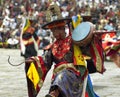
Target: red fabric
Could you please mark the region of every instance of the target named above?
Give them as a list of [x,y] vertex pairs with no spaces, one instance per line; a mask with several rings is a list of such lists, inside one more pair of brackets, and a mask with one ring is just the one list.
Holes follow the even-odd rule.
[[[39,60],[38,62],[34,57],[30,58],[33,59],[35,61],[35,65],[37,70],[40,68],[42,72],[43,73],[39,75],[42,75],[42,79],[44,82],[47,71],[47,68],[46,68],[42,57],[41,56],[37,56],[37,57]],[[40,65],[40,66],[39,67],[39,65]],[[41,78],[41,77],[40,76],[40,78]]]
[[113,31],[113,32],[102,34],[102,39],[103,39],[107,36],[105,35],[109,35],[110,38],[114,38],[116,36],[116,32]]
[[[93,59],[94,64],[98,72],[103,73],[106,70],[104,69],[104,51],[102,47],[102,41],[101,40],[100,41],[98,37],[94,37],[93,43],[91,44],[91,46],[90,46],[90,52]],[[94,50],[95,47],[96,51]],[[100,63],[98,63],[99,61]],[[97,67],[99,67],[98,69]],[[97,57],[99,57],[97,58]],[[97,52],[97,53],[96,52]],[[99,56],[98,56],[99,55]],[[99,58],[99,59],[98,58]]]
[[85,97],[89,97],[87,92],[85,92]]
[[59,59],[63,58],[64,55],[70,50],[71,42],[71,36],[66,37],[68,38],[62,40],[58,40],[54,43],[52,48],[52,52],[55,57]]
[[[44,64],[44,62],[41,56],[36,56],[38,57],[33,57],[29,58],[32,59],[35,65],[37,72],[38,72],[41,79],[41,80],[38,84],[36,88],[36,90],[34,87],[32,81],[29,81],[31,80],[27,77],[28,91],[28,97],[37,97],[38,94],[41,88],[40,86],[41,85],[43,84],[40,82],[44,82],[47,72],[48,71]],[[31,63],[27,64],[27,65],[31,65],[29,64]],[[40,72],[39,73],[39,71],[40,71]],[[26,71],[26,73],[27,73],[27,72]],[[40,85],[39,85],[39,84],[40,84]]]
[[108,33],[102,34],[102,46],[105,51],[108,47],[109,46],[112,44],[112,39],[116,37],[116,33],[114,32],[112,33]]
[[117,33],[112,32],[114,33],[110,33],[104,34],[102,36],[102,46],[106,54],[106,56],[110,56],[118,51],[120,47],[120,41],[116,40],[118,39],[115,40],[114,38],[116,38],[116,34]]

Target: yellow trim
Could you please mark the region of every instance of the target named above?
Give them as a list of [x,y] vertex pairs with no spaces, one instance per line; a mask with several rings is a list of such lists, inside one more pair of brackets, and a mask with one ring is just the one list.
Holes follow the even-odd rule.
[[74,69],[75,71],[79,72],[75,67],[73,63],[64,63],[66,64],[62,64],[55,68],[53,72],[56,74],[57,73],[65,69],[70,68]]
[[23,40],[23,43],[26,45],[31,43],[34,42],[32,38],[31,36],[31,38],[27,40]]
[[102,66],[101,68],[102,63],[102,59],[101,61],[100,56],[98,52],[97,48],[96,48],[94,43],[92,43],[94,51],[95,51],[96,57],[96,68],[98,71],[102,71]]

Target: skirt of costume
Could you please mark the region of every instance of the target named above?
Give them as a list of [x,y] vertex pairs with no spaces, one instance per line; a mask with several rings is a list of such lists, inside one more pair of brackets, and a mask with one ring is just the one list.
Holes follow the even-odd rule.
[[60,89],[60,93],[59,97],[81,97],[83,89],[83,79],[82,81],[81,76],[76,75],[72,70],[65,69],[65,70],[60,71],[55,77],[53,81],[52,82],[50,90],[51,92],[55,87],[56,89],[56,87]]

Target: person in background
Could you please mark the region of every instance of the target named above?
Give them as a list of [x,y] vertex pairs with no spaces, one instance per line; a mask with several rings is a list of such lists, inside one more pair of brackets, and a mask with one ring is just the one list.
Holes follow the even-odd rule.
[[[23,17],[23,25],[22,30],[20,36],[20,44],[21,56],[22,56],[26,59],[33,56],[37,56],[38,54],[39,45],[40,43],[40,39],[39,38],[35,32],[36,31],[35,27],[36,21],[35,20],[31,20],[25,17]],[[31,84],[31,80],[26,76],[27,83],[27,87],[29,87],[28,90],[28,94],[32,93],[31,90],[30,86]],[[26,74],[29,67],[29,65],[25,64],[25,70]]]
[[21,46],[21,54],[25,59],[32,56],[37,56],[38,52],[38,48],[40,43],[40,39],[39,38],[35,32],[35,27],[36,21],[34,20],[25,19],[24,22],[26,23],[23,24],[23,28],[20,36],[21,36],[20,40]]

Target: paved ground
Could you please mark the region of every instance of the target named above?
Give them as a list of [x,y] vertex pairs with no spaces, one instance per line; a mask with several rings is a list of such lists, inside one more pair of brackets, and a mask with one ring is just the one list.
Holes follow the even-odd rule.
[[[9,54],[11,57],[11,61],[15,63],[18,63],[24,60],[21,56],[20,58],[20,51],[15,49],[0,49],[0,97],[28,97],[27,95],[27,91],[25,75],[24,70],[24,64],[20,66],[14,67],[8,64],[7,60]],[[105,62],[105,66],[107,70],[103,75],[96,73],[91,75],[91,76],[93,83],[94,89],[99,96],[100,94],[100,97],[120,97],[120,70],[114,63],[110,62]],[[48,74],[43,87],[37,97],[44,97],[44,96],[48,91],[50,83],[51,71]],[[39,53],[41,54],[41,50]]]

